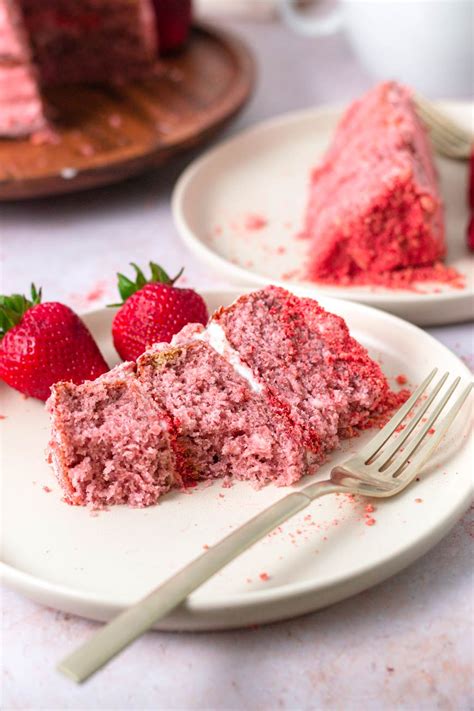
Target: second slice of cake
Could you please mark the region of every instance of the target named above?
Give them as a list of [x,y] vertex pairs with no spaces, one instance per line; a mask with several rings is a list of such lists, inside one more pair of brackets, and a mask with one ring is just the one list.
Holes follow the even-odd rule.
[[352,104],[341,119],[331,144],[319,166],[314,169],[311,179],[303,236],[311,240],[307,270],[309,279],[339,283],[376,283],[379,276],[398,269],[430,266],[445,255],[443,210],[431,148],[425,128],[417,115],[411,93],[408,89],[394,82],[386,82],[377,86]]

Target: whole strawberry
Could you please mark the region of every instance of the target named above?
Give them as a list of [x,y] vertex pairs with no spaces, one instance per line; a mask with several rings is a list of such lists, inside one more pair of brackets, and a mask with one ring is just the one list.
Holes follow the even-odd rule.
[[123,302],[114,306],[121,306],[113,321],[112,331],[115,348],[123,360],[135,360],[151,345],[158,342],[169,342],[187,323],[200,323],[205,325],[209,317],[204,300],[194,290],[177,288],[173,285],[181,275],[183,270],[173,279],[157,264],[150,262],[151,277],[148,281],[139,267],[132,263],[137,277],[134,282],[122,274],[118,274],[118,289]]
[[32,284],[30,301],[24,295],[0,296],[0,376],[7,384],[25,394],[43,400],[49,397],[51,385],[61,380],[72,381],[78,384],[87,380],[92,380],[109,370],[107,365],[87,327],[69,307],[56,302],[41,303],[41,291]]

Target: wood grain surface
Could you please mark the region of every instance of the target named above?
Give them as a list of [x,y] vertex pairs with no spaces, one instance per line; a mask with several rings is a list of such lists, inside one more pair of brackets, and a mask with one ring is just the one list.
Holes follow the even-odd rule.
[[228,33],[209,26],[194,26],[187,48],[179,54],[163,59],[157,68],[155,77],[142,82],[117,86],[79,86],[57,87],[44,93],[54,115],[54,125],[58,139],[36,145],[29,139],[0,139],[0,201],[23,199],[65,193],[113,183],[166,162],[172,156],[207,139],[239,110],[248,98],[253,87],[255,74],[252,56],[242,42]]

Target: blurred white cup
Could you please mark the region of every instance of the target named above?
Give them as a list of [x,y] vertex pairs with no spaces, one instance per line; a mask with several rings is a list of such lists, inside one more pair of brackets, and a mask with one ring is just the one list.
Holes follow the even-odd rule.
[[[377,79],[397,79],[429,95],[436,96],[471,96],[473,92],[473,50],[474,0],[339,0],[329,12],[309,16],[301,11],[301,3],[296,0],[279,0],[281,14],[285,22],[296,32],[312,36],[326,36],[344,29],[362,62],[370,73]],[[317,6],[321,0],[314,0],[304,4]]]

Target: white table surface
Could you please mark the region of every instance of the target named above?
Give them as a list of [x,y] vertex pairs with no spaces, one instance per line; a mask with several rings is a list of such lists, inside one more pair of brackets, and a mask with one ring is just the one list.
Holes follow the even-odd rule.
[[[474,664],[472,551],[474,522],[471,509],[442,543],[404,572],[373,589],[323,611],[296,620],[250,630],[214,633],[149,633],[85,686],[77,687],[53,671],[57,660],[91,634],[97,624],[36,605],[14,592],[3,589],[0,649],[2,656],[1,707],[7,709],[342,709],[347,710],[414,709],[472,709],[474,704],[473,671]],[[185,265],[187,282],[197,287],[226,284],[195,262],[180,242],[170,216],[169,199],[175,179],[192,157],[188,156],[157,172],[121,185],[74,196],[0,206],[2,292],[24,291],[32,280],[43,285],[46,300],[63,300],[78,310],[91,309],[115,300],[115,274],[133,260],[143,265],[152,257],[173,272]],[[327,102],[338,102],[353,98],[370,85],[370,79],[359,66],[342,36],[315,41],[296,38],[275,24],[234,25],[254,47],[259,61],[259,82],[253,100],[227,131],[227,135],[274,114]],[[429,330],[472,366],[473,326],[465,324]]]

